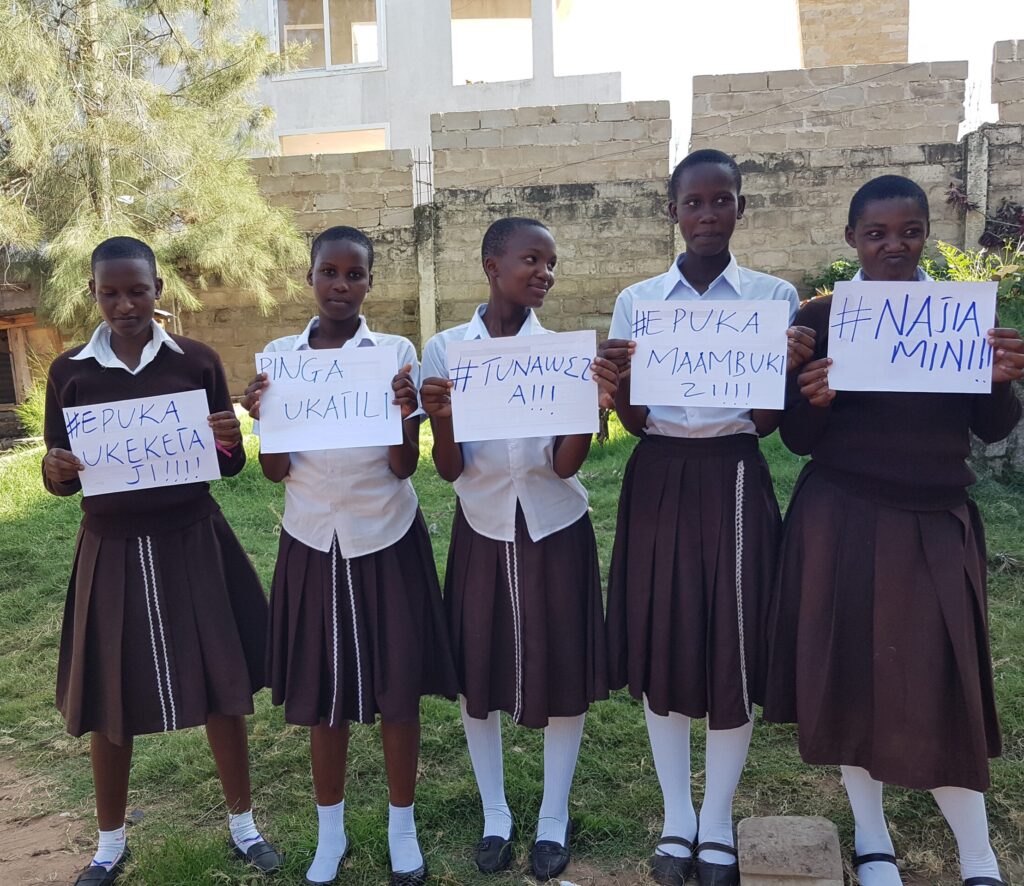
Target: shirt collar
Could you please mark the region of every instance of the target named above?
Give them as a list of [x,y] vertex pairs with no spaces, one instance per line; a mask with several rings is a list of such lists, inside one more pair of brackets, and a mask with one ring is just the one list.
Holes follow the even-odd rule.
[[[916,268],[914,280],[920,282],[927,281],[931,281],[933,278],[929,275],[919,266]],[[856,273],[852,280],[858,282],[868,280],[863,274],[863,270],[861,267]]]
[[[110,343],[112,333],[110,327],[106,322],[102,322],[94,331],[89,341],[78,354],[70,358],[75,360],[94,359],[101,365],[108,368],[117,367],[126,367],[114,353]],[[160,347],[165,345],[173,351],[179,354],[183,353],[181,348],[159,323],[151,320],[152,338],[145,346],[144,351],[154,355],[158,352]]]
[[[359,347],[376,346],[376,341],[368,326],[365,316],[360,315],[360,321],[356,331],[351,339],[341,347]],[[305,350],[310,348],[309,340],[312,333],[319,325],[319,316],[314,316],[309,322],[301,334],[297,336],[293,346],[293,350]]]
[[[488,305],[482,304],[477,307],[465,333],[464,340],[486,339],[491,337],[483,320],[483,316]],[[533,309],[529,309],[526,319],[516,336],[531,335],[541,333],[545,331]]]
[[[685,261],[685,252],[677,258],[664,276],[662,298],[667,300],[677,286],[682,285],[695,292],[694,288],[681,272],[680,263]],[[718,277],[711,283],[706,291],[710,291],[721,279],[730,286],[738,297],[742,297],[738,262],[730,252],[730,260],[726,267]]]

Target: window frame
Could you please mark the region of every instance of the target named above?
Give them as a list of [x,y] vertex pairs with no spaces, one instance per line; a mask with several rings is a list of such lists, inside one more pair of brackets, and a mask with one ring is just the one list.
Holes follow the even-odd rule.
[[[276,81],[331,76],[341,73],[359,73],[373,71],[382,71],[387,69],[387,44],[385,6],[385,0],[375,0],[379,60],[374,62],[356,63],[336,65],[330,64],[331,53],[330,28],[330,0],[322,0],[323,20],[320,26],[293,26],[297,28],[313,29],[322,28],[324,35],[324,46],[325,66],[284,72],[272,75],[271,80]],[[279,7],[279,0],[267,0],[271,45],[274,52],[280,56],[281,51]],[[342,131],[336,129],[320,131]]]
[[[349,132],[369,130],[384,130],[385,136],[385,145],[382,150],[391,150],[391,130],[390,123],[383,122],[381,123],[366,123],[296,128],[275,131],[277,156],[289,156],[281,153],[281,137],[301,135],[313,135],[340,132]],[[348,152],[352,153],[362,153],[360,152]]]

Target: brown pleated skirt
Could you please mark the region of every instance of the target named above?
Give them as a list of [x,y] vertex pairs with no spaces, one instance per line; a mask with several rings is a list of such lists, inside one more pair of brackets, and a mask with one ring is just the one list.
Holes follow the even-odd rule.
[[267,642],[267,664],[274,704],[284,704],[286,722],[310,727],[324,721],[333,726],[345,721],[373,723],[377,715],[391,722],[417,720],[421,695],[434,694],[454,698],[457,690],[435,565],[426,525],[419,511],[405,535],[396,543],[375,553],[344,559],[335,539],[331,552],[322,552],[301,543],[282,529],[271,593],[271,624]]
[[607,625],[611,688],[627,687],[636,699],[646,695],[650,708],[660,716],[673,712],[696,718],[707,716],[712,729],[737,728],[750,720],[753,704],[763,701],[766,623],[781,519],[769,472],[754,435],[742,434],[717,438],[681,438],[651,435],[638,442],[625,470],[610,571]]
[[206,724],[209,714],[243,715],[253,712],[252,695],[265,685],[263,659],[268,607],[256,573],[222,514],[218,511],[178,530],[143,537],[111,538],[80,528],[65,609],[59,656],[56,700],[72,736],[95,730],[120,745],[133,736]]
[[490,711],[503,710],[524,726],[543,729],[550,717],[568,717],[585,713],[591,703],[608,697],[600,576],[593,527],[587,513],[571,525],[536,542],[530,538],[521,507],[517,507],[514,542],[497,541],[474,532],[458,504],[454,520],[445,585],[445,603],[459,683],[470,716],[484,719]]
[[951,785],[982,791],[989,787],[988,759],[1001,751],[987,632],[986,559],[983,529],[976,506],[970,501],[951,510],[917,511],[886,506],[852,493],[829,481],[812,461],[802,473],[787,515],[781,552],[777,594],[771,618],[771,649],[765,718],[777,722],[798,722],[801,757],[810,764],[839,764],[863,767],[877,780],[920,790]]

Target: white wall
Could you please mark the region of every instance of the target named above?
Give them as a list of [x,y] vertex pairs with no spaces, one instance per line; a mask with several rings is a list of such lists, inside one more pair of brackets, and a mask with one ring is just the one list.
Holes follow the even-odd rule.
[[[311,71],[272,78],[262,84],[260,98],[276,112],[275,133],[323,131],[389,124],[390,148],[424,147],[430,144],[429,114],[463,110],[486,110],[525,106],[612,102],[621,100],[621,74],[615,73],[554,77],[552,34],[553,0],[533,0],[533,80],[453,86],[450,8],[449,0],[384,0],[385,61],[381,69],[321,72]],[[275,0],[245,0],[239,5],[242,28],[268,33],[275,46],[278,37],[272,30],[271,5]]]

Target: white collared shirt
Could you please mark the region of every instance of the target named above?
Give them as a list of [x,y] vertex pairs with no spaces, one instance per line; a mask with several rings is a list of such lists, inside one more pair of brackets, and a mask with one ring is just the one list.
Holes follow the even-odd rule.
[[160,349],[164,345],[179,354],[183,353],[182,349],[160,325],[151,320],[152,336],[143,348],[138,365],[132,370],[116,356],[110,344],[112,332],[109,325],[104,321],[95,330],[89,341],[78,354],[69,359],[75,360],[94,359],[103,367],[123,369],[133,375],[137,375],[154,360]]
[[[915,275],[914,280],[919,282],[933,280],[919,265],[915,271]],[[856,272],[853,278],[851,278],[851,282],[871,281],[863,274],[863,267]]]
[[[388,445],[290,453],[290,468],[284,480],[286,492],[282,527],[295,539],[316,550],[329,551],[336,534],[341,555],[347,559],[373,553],[394,544],[406,534],[416,516],[418,500],[410,479],[400,479],[390,470]],[[342,347],[398,346],[396,371],[406,364],[412,365],[412,381],[419,391],[419,368],[414,347],[406,338],[370,331],[362,316],[356,334]],[[309,349],[309,337],[320,321],[315,316],[301,334],[282,337],[269,343],[263,352],[277,352]],[[419,421],[420,411],[405,419]],[[259,433],[256,422],[253,433]]]
[[[608,338],[633,340],[633,303],[640,301],[696,301],[740,299],[763,300],[788,300],[790,304],[789,318],[791,323],[800,303],[795,287],[783,279],[740,267],[732,255],[727,266],[702,295],[682,275],[678,262],[685,261],[685,253],[665,273],[630,286],[617,297]],[[749,409],[705,407],[701,408],[651,405],[646,422],[646,432],[653,435],[702,438],[744,433],[757,434]]]
[[[573,524],[587,512],[588,498],[586,490],[575,476],[567,479],[558,476],[553,469],[554,436],[461,443],[463,471],[453,484],[467,521],[476,532],[488,538],[501,541],[514,541],[517,501],[522,507],[531,540],[538,541]],[[447,346],[449,342],[491,338],[482,318],[487,305],[479,305],[470,322],[436,334],[428,341],[423,354],[423,377],[448,378]],[[517,336],[548,334],[531,309]]]

